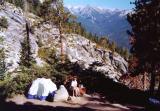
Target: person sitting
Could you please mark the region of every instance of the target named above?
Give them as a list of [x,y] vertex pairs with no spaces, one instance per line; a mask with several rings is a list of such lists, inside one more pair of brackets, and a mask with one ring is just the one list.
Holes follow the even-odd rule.
[[73,94],[72,96],[79,96],[79,88],[76,86],[78,86],[77,79],[75,76],[71,82],[72,95]]
[[82,85],[84,84],[79,84],[79,95],[82,96],[86,93],[86,88]]

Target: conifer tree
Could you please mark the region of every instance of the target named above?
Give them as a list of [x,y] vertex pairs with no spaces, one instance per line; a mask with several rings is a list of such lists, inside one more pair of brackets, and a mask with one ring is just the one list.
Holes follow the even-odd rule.
[[24,66],[28,68],[30,68],[32,64],[34,61],[33,56],[32,58],[31,48],[29,35],[30,31],[28,24],[27,22],[26,24],[26,34],[24,35],[26,35],[23,41],[22,43],[21,41],[21,56],[20,61],[21,59],[20,64],[20,65]]
[[58,27],[60,35],[61,49],[61,62],[64,63],[65,62],[65,58],[63,57],[65,57],[64,52],[63,42],[63,38],[64,38],[62,34],[63,34],[63,28],[64,22],[69,18],[66,16],[65,15],[63,4],[63,0],[53,0],[53,3],[55,7],[57,16],[58,18],[57,17],[58,23]]
[[134,59],[133,61],[135,60],[137,61],[133,62],[135,71],[139,73],[142,72],[146,72],[146,71],[151,74],[151,81],[150,90],[153,94],[155,83],[155,78],[156,74],[160,73],[160,68],[159,70],[160,64],[160,55],[159,57],[160,51],[160,8],[160,1],[158,0],[135,0],[134,5],[135,3],[135,7],[134,11],[129,14],[127,18],[132,27],[132,32],[129,32],[128,30],[128,35],[129,33],[131,37],[130,42],[132,46],[131,48],[131,52]]
[[[1,46],[0,49],[0,79],[3,77],[6,70],[5,59],[5,52],[3,47]],[[4,45],[3,44],[3,39],[4,38],[0,37],[0,45]]]
[[[108,41],[107,37],[101,37],[99,40],[99,44],[106,48],[108,48],[109,43],[109,39]],[[95,37],[96,39],[96,36]]]
[[111,42],[109,46],[110,50],[114,52],[115,52],[116,47],[117,47],[115,42]]
[[26,34],[25,32],[26,37],[25,35],[23,42],[21,42],[21,56],[20,61],[21,59],[20,64],[20,65],[24,66],[28,68],[30,68],[32,64],[34,61],[33,57],[32,56],[31,50],[30,37],[30,30],[31,30],[29,25],[29,21],[27,20],[28,6],[27,2],[23,2],[25,3],[24,6],[26,19],[25,30]]

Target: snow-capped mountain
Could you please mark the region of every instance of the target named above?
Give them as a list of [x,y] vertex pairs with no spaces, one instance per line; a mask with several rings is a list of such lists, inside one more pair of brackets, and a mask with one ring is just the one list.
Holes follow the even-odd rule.
[[82,23],[82,24],[87,30],[88,31],[94,34],[96,34],[102,36],[108,36],[110,40],[112,40],[116,42],[119,46],[123,46],[128,47],[128,35],[126,34],[126,30],[129,29],[130,29],[130,25],[128,23],[126,19],[126,16],[129,11],[129,10],[110,9],[106,9],[98,7],[84,6],[85,7],[79,6],[67,6],[68,10],[77,17],[77,21]]

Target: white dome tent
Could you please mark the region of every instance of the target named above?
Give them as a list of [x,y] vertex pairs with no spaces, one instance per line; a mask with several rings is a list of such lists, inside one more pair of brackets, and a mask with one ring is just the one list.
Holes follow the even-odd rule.
[[28,99],[36,99],[45,100],[49,94],[53,94],[51,95],[54,96],[55,92],[57,89],[56,83],[55,85],[51,80],[52,79],[38,78],[37,79],[33,81],[28,93]]

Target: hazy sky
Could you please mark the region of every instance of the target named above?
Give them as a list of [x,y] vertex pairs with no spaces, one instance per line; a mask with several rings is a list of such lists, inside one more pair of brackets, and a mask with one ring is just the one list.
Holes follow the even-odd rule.
[[111,8],[126,9],[131,9],[135,6],[133,5],[131,5],[130,2],[132,1],[132,2],[136,0],[134,0],[64,0],[64,5],[66,6],[70,5],[68,6],[78,6],[76,5],[81,6],[88,5],[92,6],[96,6],[104,8]]

